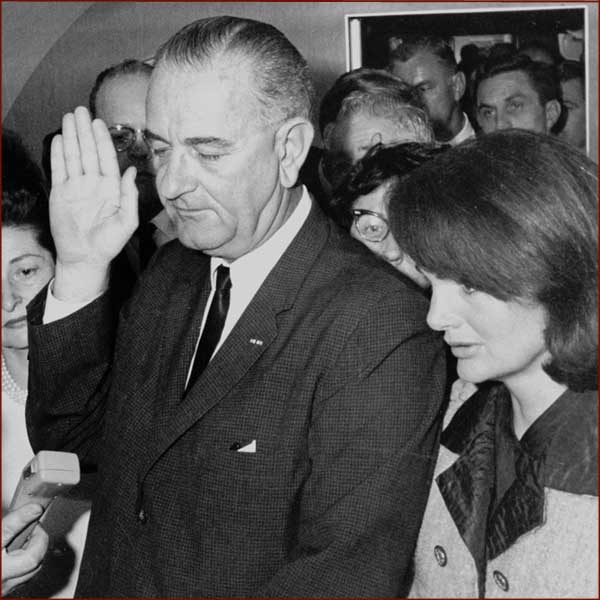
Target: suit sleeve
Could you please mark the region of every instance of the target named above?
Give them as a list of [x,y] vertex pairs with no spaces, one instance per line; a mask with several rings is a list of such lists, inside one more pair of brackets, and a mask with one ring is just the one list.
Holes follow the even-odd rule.
[[299,498],[299,522],[297,538],[291,550],[291,561],[275,575],[258,595],[288,597],[405,597],[408,591],[412,558],[430,486],[438,448],[445,380],[445,356],[441,338],[426,328],[423,309],[392,298],[384,300],[363,315],[335,362],[324,377],[315,404],[308,442],[312,467]]
[[112,360],[117,321],[116,312],[108,292],[71,315],[48,324],[42,323],[46,294],[46,288],[28,305],[29,335],[29,390],[26,411],[26,418],[31,445],[36,452],[42,449],[69,451],[78,453],[82,467],[96,465],[110,379],[110,367]]

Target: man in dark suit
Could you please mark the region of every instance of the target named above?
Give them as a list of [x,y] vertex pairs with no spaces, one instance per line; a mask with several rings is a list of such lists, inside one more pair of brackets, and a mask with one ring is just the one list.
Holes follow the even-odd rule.
[[[120,176],[108,131],[81,107],[63,119],[63,136],[54,140],[52,202],[57,251],[56,279],[29,305],[31,384],[28,420],[33,446],[77,451],[84,466],[98,465],[99,477],[77,594],[86,597],[266,597],[401,596],[406,593],[409,568],[436,458],[444,381],[443,341],[425,326],[426,299],[413,287],[327,219],[303,187],[294,186],[313,137],[310,115],[314,92],[305,61],[285,37],[270,25],[234,17],[202,19],[182,29],[160,49],[148,96],[148,135],[154,156],[160,198],[178,229],[178,240],[161,247],[117,324],[106,297],[107,265],[137,225],[133,169]],[[91,218],[85,206],[99,207]]]

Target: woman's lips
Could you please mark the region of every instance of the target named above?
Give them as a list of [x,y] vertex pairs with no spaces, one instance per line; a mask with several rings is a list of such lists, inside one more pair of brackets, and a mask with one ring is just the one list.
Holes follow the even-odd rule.
[[19,328],[27,325],[27,316],[23,316],[16,319],[12,319],[8,321],[7,321],[3,324],[3,328]]

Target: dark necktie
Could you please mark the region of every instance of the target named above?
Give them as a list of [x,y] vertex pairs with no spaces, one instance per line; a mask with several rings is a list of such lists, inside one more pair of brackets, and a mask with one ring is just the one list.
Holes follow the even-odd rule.
[[220,339],[229,306],[230,296],[231,281],[228,267],[222,265],[217,268],[216,279],[216,287],[215,291],[197,349],[189,379],[187,389],[190,389],[193,384],[203,371],[207,365]]

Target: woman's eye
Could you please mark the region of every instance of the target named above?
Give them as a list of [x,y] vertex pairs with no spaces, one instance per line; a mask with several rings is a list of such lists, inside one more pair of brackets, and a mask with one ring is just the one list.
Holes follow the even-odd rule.
[[466,285],[461,285],[461,286],[463,293],[467,295],[471,295],[475,293],[477,290],[473,287]]
[[39,268],[37,267],[30,267],[28,268],[22,268],[17,271],[16,275],[18,279],[23,280],[29,279],[35,276],[39,270]]

